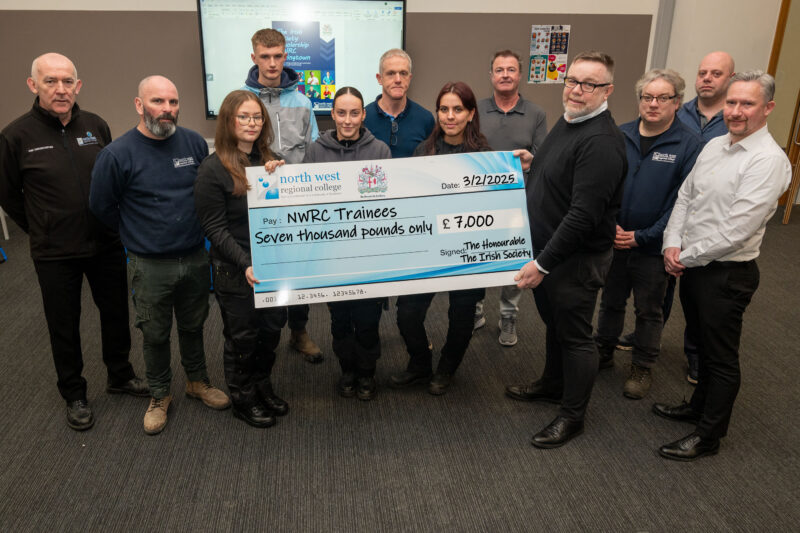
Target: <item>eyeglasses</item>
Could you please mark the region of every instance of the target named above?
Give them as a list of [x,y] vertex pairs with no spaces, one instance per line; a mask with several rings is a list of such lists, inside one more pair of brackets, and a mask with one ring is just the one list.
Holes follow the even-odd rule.
[[569,88],[574,88],[579,85],[584,93],[593,93],[597,87],[598,88],[603,87],[611,85],[611,83],[603,83],[581,82],[575,79],[567,76],[564,80],[565,86]]
[[262,125],[264,121],[264,117],[261,115],[247,116],[249,115],[236,115],[237,120],[240,125],[244,126],[248,125],[252,121],[256,125]]
[[642,101],[649,104],[655,99],[661,104],[664,104],[674,99],[678,96],[676,95],[669,96],[667,95],[661,95],[657,96],[649,95],[643,95],[638,98]]
[[391,146],[396,146],[398,142],[397,133],[399,128],[398,123],[398,122],[393,120],[391,124],[391,128],[390,143]]

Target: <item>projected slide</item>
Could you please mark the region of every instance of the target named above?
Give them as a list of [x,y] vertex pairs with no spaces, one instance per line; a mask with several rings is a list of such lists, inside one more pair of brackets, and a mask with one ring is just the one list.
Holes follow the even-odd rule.
[[308,1],[266,0],[198,0],[207,101],[207,116],[215,116],[224,97],[232,90],[241,88],[253,63],[250,57],[252,50],[250,39],[253,33],[262,28],[274,28],[285,35],[287,57],[285,66],[298,72],[300,81],[296,89],[310,98],[317,112],[327,112],[331,109],[333,96],[337,88],[347,85],[356,87],[363,93],[366,104],[375,99],[381,89],[375,78],[381,54],[388,49],[403,47],[404,3],[400,1],[356,0],[312,0]]

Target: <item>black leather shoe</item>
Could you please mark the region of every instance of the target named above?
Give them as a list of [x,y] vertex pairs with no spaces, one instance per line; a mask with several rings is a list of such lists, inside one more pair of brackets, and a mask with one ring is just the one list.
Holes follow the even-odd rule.
[[93,414],[86,400],[74,400],[76,401],[67,402],[67,423],[69,427],[75,430],[80,431],[88,430],[93,426],[94,422]]
[[661,403],[654,403],[652,407],[652,411],[659,416],[672,420],[694,423],[694,424],[698,423],[701,417],[701,414],[696,412],[690,405],[690,404],[685,401],[678,405],[672,406]]
[[658,452],[662,457],[673,460],[682,461],[691,461],[707,455],[714,455],[718,453],[720,441],[717,439],[705,439],[694,433],[683,438],[660,447]]
[[358,399],[366,401],[371,400],[374,398],[377,388],[376,380],[372,377],[361,377],[357,379],[356,392]]
[[430,382],[431,374],[429,373],[418,373],[407,371],[403,371],[403,372],[390,376],[389,385],[393,388],[405,388],[413,385]]
[[546,387],[542,384],[542,380],[538,380],[527,385],[511,385],[506,387],[505,394],[510,398],[521,401],[541,401],[558,404],[561,402],[562,395],[558,392],[555,392],[551,389]]
[[340,377],[336,385],[336,390],[339,395],[343,397],[348,398],[355,396],[356,392],[356,378],[354,374],[350,372],[345,372]]
[[275,394],[271,383],[267,383],[265,387],[263,385],[260,391],[261,402],[263,406],[271,411],[276,416],[283,416],[287,414],[289,410],[289,406],[287,402],[279,397]]
[[287,402],[271,392],[269,395],[265,395],[262,399],[263,405],[271,411],[274,415],[279,416],[283,416],[287,414],[289,410],[289,407]]
[[428,389],[429,393],[436,396],[445,394],[452,381],[452,374],[437,372],[430,381]]
[[276,423],[276,419],[273,415],[273,411],[269,407],[259,404],[248,407],[241,407],[234,405],[232,410],[235,417],[241,419],[251,426],[259,428],[266,428],[272,426]]
[[150,397],[150,391],[147,383],[144,379],[134,376],[133,378],[123,383],[115,385],[110,382],[107,383],[107,387],[106,389],[107,393],[116,394],[127,394],[139,397]]
[[583,433],[584,425],[583,421],[571,421],[559,415],[546,427],[538,433],[533,436],[531,443],[534,446],[547,449],[560,447],[573,438]]

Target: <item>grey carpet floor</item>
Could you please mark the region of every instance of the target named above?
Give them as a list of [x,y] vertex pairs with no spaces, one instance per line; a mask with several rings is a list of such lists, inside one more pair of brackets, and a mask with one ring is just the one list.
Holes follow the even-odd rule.
[[[800,427],[795,403],[800,393],[797,368],[800,352],[800,217],[788,225],[770,223],[760,261],[762,284],[747,312],[741,350],[743,381],[729,433],[718,456],[687,464],[659,459],[654,449],[691,431],[691,426],[657,418],[649,412],[652,401],[677,401],[690,395],[681,347],[683,319],[678,303],[664,333],[662,354],[648,399],[629,401],[621,395],[630,355],[617,351],[615,368],[598,375],[583,436],[555,451],[530,447],[529,437],[554,417],[556,406],[520,403],[504,398],[504,384],[534,379],[544,363],[544,329],[529,292],[522,297],[518,346],[503,349],[497,342],[497,288],[487,291],[488,325],[476,333],[452,389],[443,397],[432,397],[422,388],[395,392],[384,385],[390,374],[403,368],[406,358],[392,308],[384,316],[381,328],[384,352],[378,367],[379,393],[374,402],[341,399],[333,393],[339,370],[330,348],[329,317],[325,305],[313,306],[309,329],[326,353],[325,363],[312,367],[282,342],[273,376],[276,389],[291,405],[291,413],[270,430],[253,429],[232,417],[230,411],[215,412],[182,394],[183,376],[173,338],[173,402],[166,431],[151,438],[141,431],[147,399],[106,395],[96,312],[87,288],[84,292],[82,329],[85,371],[97,424],[84,434],[69,430],[64,421],[64,405],[57,391],[41,301],[25,235],[13,226],[11,240],[0,242],[11,259],[0,267],[0,400],[3,410],[0,434],[0,527],[4,531],[648,531],[796,531],[800,522]],[[214,302],[206,327],[207,360],[213,382],[223,387],[221,322]],[[427,318],[431,341],[440,348],[446,332],[446,296],[437,296]],[[143,376],[140,332],[133,330],[132,363]]]

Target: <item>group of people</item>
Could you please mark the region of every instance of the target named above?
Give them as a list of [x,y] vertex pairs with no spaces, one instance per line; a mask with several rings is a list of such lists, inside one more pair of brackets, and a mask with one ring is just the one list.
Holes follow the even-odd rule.
[[[498,51],[490,62],[491,97],[478,101],[468,84],[448,81],[437,94],[434,115],[408,97],[413,61],[403,49],[388,50],[380,59],[377,77],[382,93],[367,105],[358,89],[344,85],[333,95],[333,130],[319,132],[309,99],[297,91],[299,75],[286,65],[285,39],[280,32],[266,28],[253,35],[253,66],[242,89],[229,93],[219,109],[213,155],[201,135],[177,126],[180,104],[176,85],[160,75],[142,79],[134,102],[140,123],[113,142],[107,124],[75,103],[81,84],[72,61],[57,53],[36,57],[27,84],[36,97],[32,110],[7,126],[0,135],[0,204],[28,235],[42,295],[60,392],[67,404],[67,425],[81,431],[95,424],[84,381],[79,329],[81,285],[85,275],[100,313],[103,358],[108,370],[107,391],[151,398],[142,424],[149,435],[163,431],[171,398],[170,337],[174,313],[187,394],[213,409],[232,408],[233,415],[256,427],[269,427],[290,408],[274,391],[271,374],[282,329],[289,323],[291,345],[313,363],[322,361],[322,352],[306,331],[309,306],[255,308],[248,222],[246,166],[264,166],[269,173],[286,164],[366,160],[499,150],[512,150],[523,165],[535,259],[519,270],[515,285],[501,288],[498,342],[505,347],[517,344],[518,304],[523,289],[533,289],[537,309],[546,326],[545,365],[539,381],[506,387],[506,394],[515,400],[559,403],[559,416],[533,436],[532,445],[554,449],[580,434],[597,370],[612,367],[615,347],[632,348],[632,364],[622,394],[635,400],[648,394],[677,277],[686,321],[685,347],[696,388],[690,404],[653,404],[655,414],[697,425],[691,434],[658,450],[669,459],[689,460],[715,453],[726,431],[739,383],[738,352],[742,315],[759,281],[755,260],[765,227],[790,179],[788,160],[766,130],[766,118],[773,109],[774,79],[758,71],[735,74],[731,57],[719,51],[704,58],[697,75],[697,98],[683,105],[684,80],[671,69],[654,69],[644,74],[635,87],[640,117],[617,128],[606,103],[613,91],[614,60],[596,51],[577,53],[568,67],[563,92],[564,113],[548,133],[543,109],[519,95],[522,60],[511,50]],[[434,396],[446,393],[477,329],[485,325],[483,288],[450,291],[447,335],[437,367],[423,321],[435,293],[397,297],[397,325],[410,357],[406,369],[389,377],[389,387],[400,388],[424,384]],[[333,349],[342,371],[334,389],[342,396],[370,400],[376,395],[375,369],[381,350],[379,325],[386,299],[362,299],[329,303]],[[230,398],[208,380],[202,328],[209,312],[209,260],[224,333],[223,369]],[[131,347],[127,298],[130,291],[136,313],[134,324],[142,333],[146,380],[136,376],[127,358]],[[622,336],[626,301],[633,291],[637,325],[630,335]],[[592,318],[601,287],[602,294],[596,332]]]

